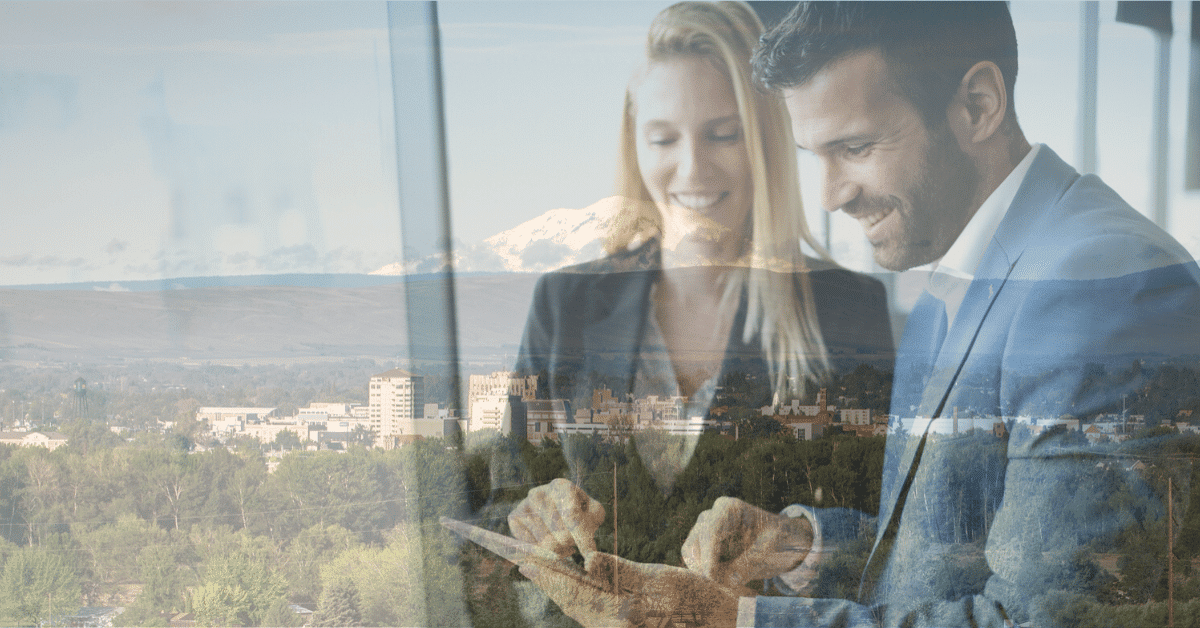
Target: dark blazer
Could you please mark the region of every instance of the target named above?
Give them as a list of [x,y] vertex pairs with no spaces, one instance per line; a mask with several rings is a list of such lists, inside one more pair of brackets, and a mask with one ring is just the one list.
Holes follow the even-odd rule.
[[[593,388],[606,384],[620,399],[633,392],[634,372],[639,351],[658,351],[662,349],[643,346],[651,304],[651,288],[658,275],[658,243],[653,241],[637,249],[547,274],[537,284],[516,368],[519,373],[544,376],[549,398],[573,399],[576,404],[591,402]],[[868,361],[889,368],[894,350],[885,292],[880,280],[823,263],[824,268],[808,271],[820,326],[835,367],[849,367]],[[748,301],[743,293],[733,325],[723,372],[766,373],[763,351],[757,339],[744,343],[742,336]]]
[[[932,300],[924,298],[910,318],[898,351],[878,531],[858,599],[757,598],[755,624],[776,626],[954,626],[1055,625],[1072,594],[1100,599],[1104,588],[1120,587],[1104,577],[1093,552],[1138,553],[1129,543],[1165,533],[1165,476],[1188,477],[1185,463],[1162,456],[1171,443],[1149,438],[1119,444],[1090,441],[1070,420],[1088,422],[1103,413],[1122,412],[1122,399],[1146,384],[1146,372],[1165,364],[1196,364],[1200,356],[1200,270],[1175,240],[1132,209],[1094,175],[1081,176],[1043,146],[992,240],[940,350],[932,342]],[[954,430],[954,415],[974,428]],[[939,428],[930,429],[930,418],[944,418]],[[1145,593],[1122,591],[1135,601]]]

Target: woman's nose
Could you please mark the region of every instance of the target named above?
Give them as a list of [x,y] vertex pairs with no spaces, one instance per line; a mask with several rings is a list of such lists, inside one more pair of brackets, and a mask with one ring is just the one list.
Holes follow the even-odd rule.
[[681,143],[681,148],[676,166],[676,177],[683,182],[694,183],[703,183],[711,171],[711,161],[709,152],[701,141],[688,140]]

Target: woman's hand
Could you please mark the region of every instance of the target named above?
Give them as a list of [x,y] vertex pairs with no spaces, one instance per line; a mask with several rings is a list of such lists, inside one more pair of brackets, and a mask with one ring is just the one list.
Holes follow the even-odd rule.
[[605,518],[605,510],[601,504],[587,495],[577,486],[565,479],[557,479],[545,485],[532,489],[508,516],[509,527],[513,536],[522,541],[533,543],[550,550],[563,557],[572,555],[577,547],[584,556],[596,551],[595,532]]

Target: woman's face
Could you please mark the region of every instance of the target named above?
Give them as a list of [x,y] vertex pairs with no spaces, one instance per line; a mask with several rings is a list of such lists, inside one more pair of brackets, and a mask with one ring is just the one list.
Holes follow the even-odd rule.
[[745,231],[752,204],[751,169],[745,146],[741,119],[730,80],[708,61],[698,57],[682,56],[653,64],[634,93],[637,160],[643,181],[663,215],[664,245],[672,249],[684,244],[696,247],[696,253],[720,259],[730,259],[738,256],[748,235]]

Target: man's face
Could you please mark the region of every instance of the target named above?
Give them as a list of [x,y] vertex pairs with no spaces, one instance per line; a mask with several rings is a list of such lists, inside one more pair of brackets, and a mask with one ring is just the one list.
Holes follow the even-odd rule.
[[937,260],[947,252],[979,205],[975,198],[979,179],[975,165],[961,149],[945,123],[929,130],[917,109],[890,82],[886,63],[879,51],[859,52],[831,63],[804,85],[783,90],[798,147],[814,154],[823,165],[822,204],[828,212],[840,209],[859,221],[873,247],[877,264],[892,270],[903,270]]

